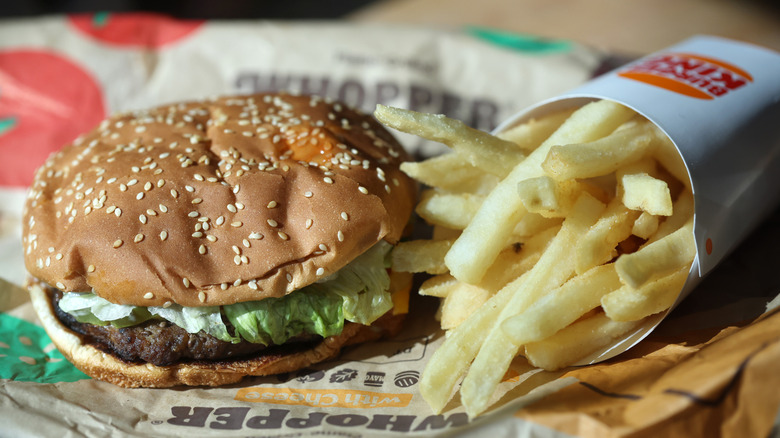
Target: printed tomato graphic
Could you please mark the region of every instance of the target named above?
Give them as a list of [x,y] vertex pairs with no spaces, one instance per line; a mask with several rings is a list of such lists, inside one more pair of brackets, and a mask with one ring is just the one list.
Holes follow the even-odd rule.
[[0,158],[0,186],[26,186],[31,183],[34,170],[44,162],[48,155],[74,139],[80,134],[94,127],[104,118],[106,113],[101,89],[89,73],[71,61],[56,53],[36,50],[15,50],[11,51],[0,51]]
[[115,14],[102,12],[91,14],[76,14],[68,17],[71,24],[78,30],[102,42],[122,46],[144,48],[158,48],[177,41],[188,36],[198,29],[205,22],[201,20],[178,20],[157,14],[149,13],[125,13]]

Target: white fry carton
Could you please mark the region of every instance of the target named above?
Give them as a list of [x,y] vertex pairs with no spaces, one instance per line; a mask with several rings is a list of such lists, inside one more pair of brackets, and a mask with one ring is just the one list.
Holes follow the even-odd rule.
[[[525,121],[561,109],[581,106],[591,100],[608,99],[631,108],[658,126],[672,140],[682,157],[688,170],[695,203],[694,230],[697,252],[687,281],[677,300],[678,303],[775,208],[780,200],[780,54],[761,47],[716,37],[697,36],[662,51],[652,54],[590,81],[579,87],[520,112],[496,128],[497,133]],[[650,318],[637,330],[616,343],[584,360],[583,364],[608,359],[628,349],[652,331],[669,311]]]

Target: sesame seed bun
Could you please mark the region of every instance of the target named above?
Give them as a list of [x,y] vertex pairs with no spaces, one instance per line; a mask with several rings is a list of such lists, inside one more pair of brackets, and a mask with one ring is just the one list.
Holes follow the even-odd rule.
[[115,115],[50,157],[37,172],[26,202],[23,241],[33,303],[47,332],[64,355],[89,376],[123,386],[219,385],[234,382],[248,375],[265,375],[294,371],[334,356],[345,346],[397,333],[403,316],[389,312],[369,326],[346,322],[342,333],[300,348],[266,350],[250,357],[212,361],[191,360],[164,366],[125,361],[84,335],[71,330],[55,312],[52,292],[91,292],[113,303],[141,306],[218,306],[283,296],[335,273],[381,240],[396,244],[405,231],[415,200],[416,184],[398,169],[408,156],[394,138],[373,119],[346,106],[315,97],[280,94],[256,94],[182,103]]
[[347,107],[311,97],[266,94],[178,104],[114,116],[53,156],[38,170],[27,200],[23,239],[26,266],[31,275],[64,291],[92,292],[114,303],[159,307],[171,302],[185,306],[223,305],[281,296],[332,274],[382,239],[394,244],[400,238],[413,208],[415,186],[397,167],[408,158],[401,146],[374,120]]

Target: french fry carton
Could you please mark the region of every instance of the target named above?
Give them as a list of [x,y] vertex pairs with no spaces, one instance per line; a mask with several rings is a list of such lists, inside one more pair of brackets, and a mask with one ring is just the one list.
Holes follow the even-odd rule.
[[[688,170],[695,205],[694,232],[697,252],[687,280],[678,297],[676,305],[684,298],[763,220],[776,208],[780,199],[780,103],[780,54],[764,48],[718,37],[696,36],[669,48],[642,58],[596,78],[566,93],[539,103],[515,115],[496,128],[495,132],[500,132],[525,121],[559,110],[581,106],[590,101],[606,99],[625,105],[650,120],[668,136],[677,148]],[[630,348],[652,331],[670,311],[650,317],[639,328],[622,339],[585,359],[581,363],[593,363],[610,358]]]

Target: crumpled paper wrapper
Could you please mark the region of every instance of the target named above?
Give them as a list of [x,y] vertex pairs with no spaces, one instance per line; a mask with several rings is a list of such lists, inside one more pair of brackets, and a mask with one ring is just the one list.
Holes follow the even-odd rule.
[[[532,369],[519,357],[501,385],[493,410],[470,422],[456,398],[442,415],[434,415],[416,390],[427,357],[443,339],[434,316],[437,301],[415,296],[405,330],[394,338],[345,350],[340,358],[293,374],[242,380],[240,384],[218,388],[124,389],[88,378],[63,359],[37,323],[25,291],[19,286],[24,280],[20,234],[24,188],[43,158],[109,113],[213,95],[279,89],[325,94],[370,111],[379,103],[451,115],[486,131],[523,108],[580,84],[596,72],[606,56],[578,45],[482,31],[458,32],[342,23],[186,22],[142,14],[65,16],[0,22],[0,332],[0,436],[319,436],[475,435],[544,437],[677,436],[766,436],[771,433],[780,404],[780,315],[767,307],[780,288],[773,267],[780,238],[780,211],[774,214],[726,260],[644,341],[619,357],[600,364],[549,373]],[[412,152],[422,156],[438,153],[440,146],[400,136]]]

